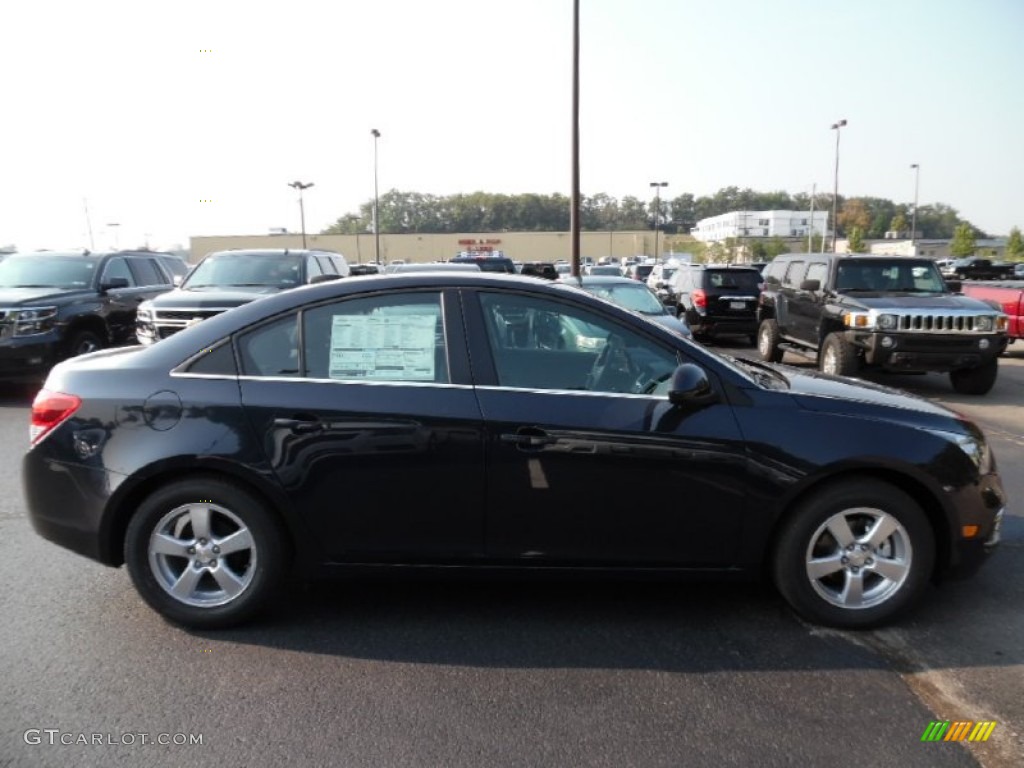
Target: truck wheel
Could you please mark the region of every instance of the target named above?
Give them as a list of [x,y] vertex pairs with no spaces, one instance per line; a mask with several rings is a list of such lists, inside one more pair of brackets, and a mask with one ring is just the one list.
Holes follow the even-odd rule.
[[994,385],[997,378],[998,368],[998,361],[994,359],[975,368],[950,371],[950,380],[955,391],[961,394],[978,395],[983,395],[989,392]]
[[87,330],[83,330],[75,333],[68,342],[67,351],[68,357],[74,357],[96,351],[103,348],[104,344],[102,339],[94,332]]
[[773,319],[764,319],[760,325],[756,339],[756,343],[761,361],[777,363],[782,360],[784,353],[779,347],[780,337],[777,321]]
[[857,354],[857,349],[839,333],[833,333],[826,337],[821,350],[819,365],[821,371],[828,374],[840,376],[855,376],[859,370],[860,366]]

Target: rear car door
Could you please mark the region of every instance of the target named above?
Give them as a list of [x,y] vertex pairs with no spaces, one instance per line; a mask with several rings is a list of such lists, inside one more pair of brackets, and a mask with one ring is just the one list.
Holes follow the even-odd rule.
[[325,556],[333,562],[450,561],[477,557],[482,553],[484,478],[481,414],[470,382],[458,295],[452,292],[416,290],[345,297],[290,313],[241,335],[236,341],[241,368],[240,385],[244,411],[262,443],[273,472],[323,548]]
[[663,391],[683,351],[645,333],[640,320],[630,323],[569,302],[497,290],[469,292],[466,303],[471,355],[485,429],[487,473],[487,552],[490,557],[513,562],[719,566],[730,561],[746,502],[743,479],[746,469],[744,449],[732,410],[723,400],[690,410],[671,407]]

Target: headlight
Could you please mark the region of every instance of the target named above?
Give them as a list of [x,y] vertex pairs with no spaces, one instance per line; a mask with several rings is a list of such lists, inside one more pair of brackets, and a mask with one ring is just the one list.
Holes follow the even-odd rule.
[[956,444],[977,468],[980,474],[987,474],[993,470],[994,460],[989,446],[981,435],[962,434],[935,430],[933,433],[944,439]]
[[850,312],[842,316],[845,325],[850,328],[869,329],[873,327],[874,323],[873,319],[870,313],[866,312]]
[[881,314],[877,320],[877,325],[880,330],[896,330],[898,323],[898,319],[896,315],[888,314]]
[[43,307],[26,308],[15,311],[13,319],[14,327],[13,336],[25,336],[45,333],[51,330],[56,324],[57,307]]
[[153,309],[141,306],[137,311],[137,321],[147,323],[153,322]]
[[983,332],[992,332],[994,325],[994,318],[991,316],[979,316],[975,318],[975,330]]

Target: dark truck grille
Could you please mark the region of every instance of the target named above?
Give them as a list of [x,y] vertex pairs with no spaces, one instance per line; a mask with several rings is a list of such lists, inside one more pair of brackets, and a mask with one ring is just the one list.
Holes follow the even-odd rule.
[[901,314],[897,316],[898,321],[897,330],[942,333],[970,333],[991,332],[991,329],[983,332],[975,327],[977,316],[973,315],[943,314]]

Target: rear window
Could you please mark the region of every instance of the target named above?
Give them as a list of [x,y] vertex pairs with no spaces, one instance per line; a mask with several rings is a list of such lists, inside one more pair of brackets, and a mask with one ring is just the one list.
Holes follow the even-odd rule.
[[762,278],[760,273],[755,270],[716,270],[712,269],[705,272],[705,287],[712,289],[735,290],[758,292]]

